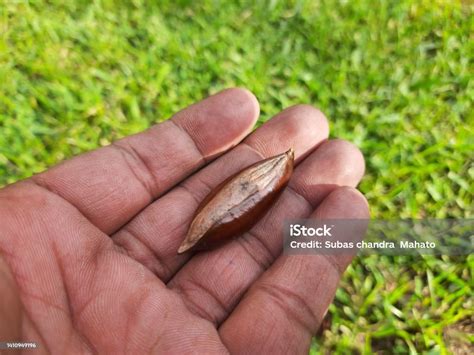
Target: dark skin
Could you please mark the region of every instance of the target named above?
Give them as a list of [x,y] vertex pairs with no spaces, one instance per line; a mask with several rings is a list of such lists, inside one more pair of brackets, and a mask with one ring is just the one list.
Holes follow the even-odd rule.
[[[368,207],[365,199],[355,188],[364,173],[364,161],[356,146],[342,140],[328,140],[328,123],[322,113],[307,104],[289,107],[250,134],[259,112],[256,98],[244,89],[228,89],[179,112],[169,120],[139,134],[122,139],[109,146],[76,157],[33,177],[0,190],[0,341],[36,341],[40,346],[34,353],[190,353],[306,353],[334,295],[340,275],[350,262],[351,256],[289,256],[281,254],[281,226],[284,218],[316,216],[322,218],[368,218]],[[231,174],[259,160],[283,152],[291,146],[295,148],[296,168],[288,187],[274,206],[248,233],[215,250],[177,255],[177,251],[198,204],[214,186]]]

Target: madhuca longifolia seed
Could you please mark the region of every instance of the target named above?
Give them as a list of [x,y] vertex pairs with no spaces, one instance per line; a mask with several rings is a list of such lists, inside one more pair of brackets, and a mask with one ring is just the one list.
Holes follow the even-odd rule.
[[292,147],[286,152],[258,162],[231,176],[209,193],[199,206],[184,240],[179,248],[177,253],[184,253],[192,248],[201,249],[211,248],[219,245],[230,239],[239,235],[250,229],[269,209],[276,201],[288,183],[293,171],[294,161],[294,151]]

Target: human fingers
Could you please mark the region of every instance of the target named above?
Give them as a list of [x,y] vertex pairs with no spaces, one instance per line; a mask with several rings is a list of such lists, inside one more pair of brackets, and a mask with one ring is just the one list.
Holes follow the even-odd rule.
[[274,261],[282,251],[282,228],[284,220],[290,218],[306,218],[330,192],[343,185],[356,186],[363,175],[364,163],[362,155],[356,147],[347,141],[339,140],[326,141],[320,146],[296,168],[288,187],[270,212],[248,232],[226,245],[216,250],[197,254],[181,269],[168,284],[167,286],[180,292],[189,309],[202,317],[219,324],[226,318],[249,287]]
[[328,137],[328,126],[325,118],[318,110],[306,105],[298,105],[285,110],[277,115],[259,128],[234,149],[201,170],[149,206],[123,228],[113,236],[113,240],[124,249],[126,253],[142,263],[157,274],[162,280],[166,281],[189,259],[191,254],[176,255],[177,250],[184,237],[187,228],[200,201],[206,196],[209,191],[230,175],[259,160],[285,151],[292,145],[295,149],[297,163],[308,154],[319,144]]
[[[334,296],[342,272],[349,264],[351,258],[325,255],[282,255],[253,285],[226,321],[220,327],[219,332],[222,340],[231,353],[307,353],[311,343],[311,339],[317,330]],[[367,219],[369,215],[368,205],[362,194],[353,188],[341,187],[331,193],[322,203],[311,217],[322,219]],[[351,231],[360,239],[365,231],[364,227]]]
[[33,177],[31,181],[57,194],[74,206],[97,227],[107,234],[114,232],[155,199],[196,170],[236,144],[250,132],[258,116],[259,110],[257,99],[245,89],[228,89],[207,98],[179,112],[170,119],[154,126],[143,132],[119,140],[110,145],[78,156]]

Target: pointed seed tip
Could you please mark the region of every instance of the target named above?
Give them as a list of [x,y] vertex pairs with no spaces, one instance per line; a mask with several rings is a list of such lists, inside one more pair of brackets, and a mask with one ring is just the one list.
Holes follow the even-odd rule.
[[178,249],[177,253],[180,254],[184,253],[185,252],[189,249],[190,249],[189,245],[186,243],[185,243],[181,245]]
[[294,154],[295,152],[293,147],[290,147],[286,152],[287,155],[293,158],[294,158]]

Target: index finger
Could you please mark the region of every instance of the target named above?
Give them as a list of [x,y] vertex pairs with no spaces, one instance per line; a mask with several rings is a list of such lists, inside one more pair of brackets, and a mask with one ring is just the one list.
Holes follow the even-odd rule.
[[250,132],[259,114],[259,107],[256,98],[247,90],[236,88],[225,90],[179,112],[169,120],[154,126],[143,132],[120,140],[106,147],[76,157],[33,177],[31,181],[57,194],[72,204],[97,227],[109,234],[118,229],[152,201],[203,165],[234,146]]

